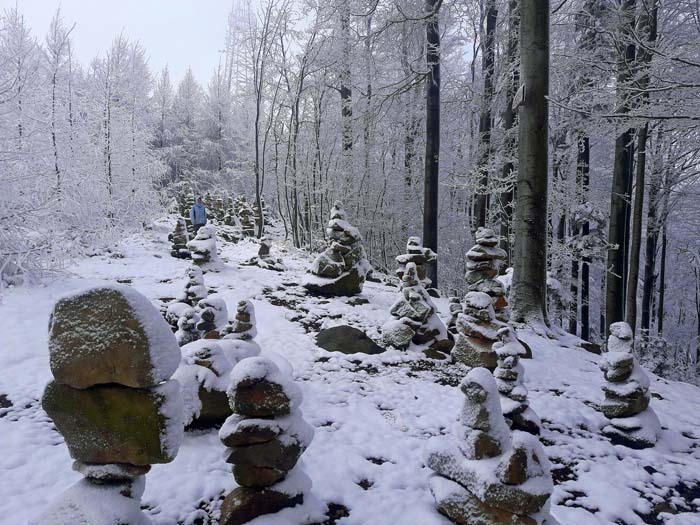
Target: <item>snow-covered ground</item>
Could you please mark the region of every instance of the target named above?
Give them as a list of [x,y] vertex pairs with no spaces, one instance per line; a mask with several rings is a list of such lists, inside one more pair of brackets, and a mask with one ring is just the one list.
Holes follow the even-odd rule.
[[[259,344],[266,351],[278,352],[291,361],[304,395],[303,415],[315,429],[315,438],[301,460],[314,485],[304,505],[256,520],[258,524],[433,525],[449,523],[437,513],[426,483],[430,471],[422,464],[425,440],[448,429],[459,412],[463,397],[456,387],[465,371],[450,363],[425,359],[421,353],[390,351],[376,356],[332,354],[315,346],[314,335],[319,328],[345,323],[362,328],[373,338],[387,319],[398,289],[372,282],[366,283],[361,301],[345,298],[329,300],[307,296],[299,285],[311,258],[286,246],[277,239],[272,253],[283,258],[288,270],[282,273],[236,264],[255,255],[258,246],[251,242],[218,245],[225,268],[221,273],[205,275],[205,284],[225,300],[231,313],[240,299],[252,299],[256,312]],[[653,404],[664,429],[658,446],[641,452],[614,445],[599,434],[606,421],[594,407],[602,397],[598,356],[529,334],[521,334],[533,349],[533,359],[523,361],[532,405],[543,420],[543,443],[554,466],[555,487],[551,512],[563,525],[650,524],[700,524],[700,388],[652,377]],[[81,477],[72,471],[67,448],[39,404],[43,389],[50,377],[47,343],[48,316],[57,296],[98,283],[124,281],[149,297],[156,306],[177,296],[184,286],[187,261],[171,258],[166,237],[175,220],[159,221],[154,229],[126,240],[118,253],[91,257],[73,265],[70,276],[40,288],[11,290],[1,301],[0,312],[0,524],[21,524],[46,506],[49,501]],[[143,504],[156,524],[214,523],[222,497],[235,486],[215,429],[188,432],[174,463],[154,466],[147,479]],[[447,315],[446,301],[437,301],[443,315]]]

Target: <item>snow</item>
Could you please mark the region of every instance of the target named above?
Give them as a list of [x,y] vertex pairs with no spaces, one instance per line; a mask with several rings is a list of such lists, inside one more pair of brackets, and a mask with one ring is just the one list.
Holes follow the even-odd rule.
[[239,362],[234,368],[230,375],[229,393],[235,391],[239,384],[245,381],[257,382],[264,380],[279,385],[283,390],[286,396],[289,400],[290,409],[292,412],[300,405],[302,396],[300,388],[293,380],[291,376],[291,371],[286,365],[278,366],[279,359],[270,358],[266,356],[260,356],[246,358]]
[[[220,243],[220,256],[225,264],[219,274],[207,274],[207,285],[222,298],[232,313],[240,299],[255,303],[258,335],[256,341],[265,357],[279,356],[277,368],[292,375],[303,394],[301,410],[316,434],[297,467],[313,481],[302,505],[257,520],[257,525],[283,525],[324,522],[328,503],[344,504],[351,514],[336,525],[445,525],[448,521],[437,512],[429,487],[430,472],[420,452],[429,438],[450,432],[465,400],[458,387],[465,370],[448,362],[435,362],[423,368],[422,354],[390,350],[375,356],[345,355],[327,352],[314,344],[315,326],[309,333],[299,320],[316,319],[320,327],[336,324],[354,325],[378,339],[378,328],[390,319],[389,311],[397,288],[367,281],[361,296],[370,303],[353,307],[348,298],[316,298],[306,295],[300,286],[311,256],[281,243],[274,233],[275,249],[284,251],[288,271],[281,274],[237,264],[254,256],[258,247],[254,242]],[[661,423],[661,434],[656,447],[639,451],[612,444],[600,431],[610,422],[597,411],[604,377],[599,368],[600,357],[574,348],[576,344],[519,331],[518,336],[533,349],[533,359],[522,359],[530,404],[542,419],[542,440],[557,480],[551,500],[551,513],[563,525],[644,525],[640,513],[666,520],[664,525],[697,525],[698,504],[690,505],[694,496],[682,496],[679,487],[700,482],[700,388],[649,375],[652,406]],[[188,261],[170,257],[166,237],[175,221],[167,218],[157,229],[127,238],[120,247],[124,259],[100,255],[75,262],[69,274],[42,287],[9,289],[0,305],[0,331],[3,335],[3,350],[0,354],[0,394],[5,394],[13,406],[0,409],[0,472],[0,523],[26,523],[79,479],[63,441],[38,403],[50,372],[45,327],[55,300],[62,294],[127,279],[158,308],[180,293]],[[174,462],[155,466],[145,477],[144,511],[156,525],[207,523],[207,516],[215,516],[222,497],[236,486],[216,429],[186,432]],[[227,339],[218,342],[228,357],[243,351],[241,346],[229,351],[223,345],[247,343]],[[677,513],[653,511],[657,503],[673,502]],[[435,299],[442,318],[449,316],[447,299]],[[363,479],[373,484],[367,491],[358,485]]]

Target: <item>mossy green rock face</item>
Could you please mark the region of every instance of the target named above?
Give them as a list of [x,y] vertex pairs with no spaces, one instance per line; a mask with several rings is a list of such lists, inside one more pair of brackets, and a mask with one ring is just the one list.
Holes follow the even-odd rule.
[[65,438],[71,457],[85,463],[128,463],[134,465],[144,465],[170,462],[174,459],[183,436],[182,403],[179,382],[170,381],[151,389],[134,389],[116,385],[106,385],[80,390],[52,381],[47,385],[42,400],[43,408],[52,419],[58,430]]
[[146,297],[126,286],[110,286],[92,289],[61,299],[56,304],[52,313],[49,326],[49,346],[51,370],[56,381],[77,388],[86,388],[96,385],[113,383],[138,388],[152,387],[170,378],[179,364],[180,352],[176,341],[168,324]]

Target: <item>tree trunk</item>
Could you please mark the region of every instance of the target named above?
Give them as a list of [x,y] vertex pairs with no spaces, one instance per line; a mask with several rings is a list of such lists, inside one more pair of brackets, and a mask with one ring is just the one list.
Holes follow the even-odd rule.
[[[440,128],[440,39],[438,15],[441,0],[425,0],[426,13],[430,15],[426,23],[426,64],[428,69],[426,96],[426,135],[424,181],[423,240],[424,245],[438,253],[438,196],[439,174]],[[427,272],[434,288],[438,288],[437,261],[428,265]]]
[[[657,216],[659,200],[659,193],[661,189],[661,174],[657,170],[653,170],[651,176],[647,214],[646,238],[645,243],[645,259],[643,285],[641,311],[641,319],[640,328],[643,338],[647,335],[651,327],[651,319],[653,308],[654,291],[656,278],[655,274],[656,268],[656,257],[658,245],[659,231],[659,221]],[[661,140],[660,134],[657,140]]]
[[[581,266],[581,292],[579,321],[581,329],[580,333],[580,337],[585,340],[589,340],[590,336],[589,301],[590,293],[590,268],[591,258],[587,256],[583,256]],[[590,138],[586,135],[582,135],[579,141],[579,148],[577,160],[577,174],[580,179],[581,199],[582,202],[588,202],[588,197],[590,178]],[[581,234],[584,239],[590,234],[590,224],[586,219],[581,226]]]
[[350,10],[348,2],[342,2],[339,9],[342,44],[342,59],[340,75],[341,118],[342,120],[342,150],[344,175],[347,181],[351,182],[353,135],[353,126],[352,122],[353,110],[351,79],[351,75]]
[[521,56],[521,77],[525,87],[525,96],[520,114],[518,155],[519,163],[516,192],[517,196],[514,225],[515,236],[513,290],[513,317],[515,321],[548,325],[546,276],[547,272],[547,204],[548,182],[548,109],[549,73],[549,0],[521,0],[520,52]]

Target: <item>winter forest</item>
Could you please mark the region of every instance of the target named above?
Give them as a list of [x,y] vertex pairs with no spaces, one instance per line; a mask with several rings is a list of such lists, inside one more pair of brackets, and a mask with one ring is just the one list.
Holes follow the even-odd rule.
[[[48,27],[30,27],[20,4],[0,11],[0,334],[0,435],[9,439],[0,468],[11,482],[0,491],[0,523],[66,524],[469,525],[687,525],[700,522],[700,168],[700,2],[680,0],[233,0],[215,66],[208,78],[152,67],[148,49],[125,29],[89,62],[77,58],[75,22],[57,9]],[[206,211],[206,224],[197,221],[200,204]]]

